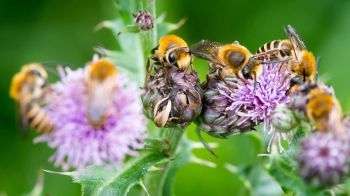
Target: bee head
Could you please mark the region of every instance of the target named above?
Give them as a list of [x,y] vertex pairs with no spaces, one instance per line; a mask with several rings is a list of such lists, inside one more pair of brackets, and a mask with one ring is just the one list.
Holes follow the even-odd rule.
[[168,35],[161,38],[159,44],[158,51],[158,56],[162,59],[163,63],[165,63],[169,65],[174,65],[183,70],[187,68],[191,65],[192,61],[192,56],[190,52],[189,48],[187,44],[184,40],[179,37],[175,35]]

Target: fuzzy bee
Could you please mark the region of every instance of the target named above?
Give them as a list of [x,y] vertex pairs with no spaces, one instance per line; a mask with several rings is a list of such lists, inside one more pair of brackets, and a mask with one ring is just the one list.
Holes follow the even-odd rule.
[[28,132],[30,126],[40,132],[49,132],[54,128],[50,122],[50,118],[42,108],[45,96],[48,92],[49,88],[47,84],[47,73],[43,66],[40,64],[33,63],[35,64],[24,65],[20,71],[13,77],[10,89],[10,97],[14,99],[18,103],[20,123],[20,127],[23,135],[25,136]]
[[302,84],[306,82],[315,82],[317,78],[317,64],[315,57],[312,52],[308,51],[303,41],[300,36],[294,28],[290,24],[284,29],[288,39],[282,40],[275,40],[264,44],[260,47],[256,53],[256,57],[263,62],[264,60],[275,61],[281,61],[286,62],[289,71],[292,73],[291,86],[290,90],[287,92],[291,93],[295,92],[298,87]]
[[[192,56],[190,52],[189,48],[186,42],[181,38],[175,35],[167,35],[160,38],[159,43],[156,47],[152,49],[150,58],[148,58],[147,64],[147,68],[148,78],[150,73],[152,72],[152,67],[154,67],[155,71],[161,69],[165,67],[175,66],[184,71],[189,71],[193,69],[192,62]],[[153,60],[153,63],[151,64],[150,60]]]
[[98,128],[104,125],[105,121],[107,120],[109,108],[111,107],[112,103],[112,99],[113,93],[117,87],[117,71],[116,67],[112,62],[105,59],[101,59],[94,61],[88,65],[86,75],[86,81],[88,92],[88,102],[87,117],[90,124],[94,127]]
[[175,35],[167,35],[160,38],[159,43],[152,51],[147,63],[147,74],[142,98],[145,109],[146,115],[151,118],[158,127],[185,127],[201,112],[201,104],[202,90],[201,90],[197,73],[194,71],[192,63],[192,56],[189,48],[186,42],[181,38]]
[[[301,102],[299,100],[299,105],[302,103],[304,109],[307,117],[309,121],[315,125],[316,130],[324,132],[335,131],[335,132],[340,131],[338,132],[344,131],[344,126],[342,122],[342,115],[341,108],[339,102],[335,96],[333,90],[321,83],[313,83],[307,82],[301,86],[293,97],[303,97]],[[292,97],[292,104],[298,103],[294,101]]]

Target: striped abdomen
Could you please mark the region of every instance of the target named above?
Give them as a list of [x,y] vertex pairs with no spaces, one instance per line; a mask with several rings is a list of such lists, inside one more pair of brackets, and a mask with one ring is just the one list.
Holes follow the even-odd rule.
[[275,40],[264,44],[257,50],[256,54],[266,54],[265,59],[274,60],[281,60],[292,55],[292,46],[289,40]]
[[26,116],[31,127],[35,129],[39,132],[50,132],[53,128],[53,127],[48,116],[44,110],[37,104],[31,104],[27,113],[26,112]]

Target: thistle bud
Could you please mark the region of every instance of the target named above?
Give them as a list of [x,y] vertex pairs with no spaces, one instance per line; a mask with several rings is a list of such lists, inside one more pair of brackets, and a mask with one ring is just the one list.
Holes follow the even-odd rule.
[[296,117],[292,111],[284,104],[280,104],[282,105],[278,105],[272,112],[271,117],[271,124],[276,128],[281,131],[285,132],[289,132],[290,131],[297,126],[297,121]]
[[199,79],[196,72],[185,72],[174,66],[169,67],[165,67],[156,71],[157,72],[146,81],[142,97],[145,114],[159,127],[184,127],[191,123],[200,113],[202,108],[202,97],[203,93],[199,83]]
[[300,150],[300,154],[298,159],[300,170],[300,174],[306,181],[315,186],[330,186],[341,183],[345,174],[347,173],[348,169],[348,159],[347,157],[349,153],[348,144],[347,140],[336,136],[330,133],[324,133],[318,132],[302,141],[302,145]]
[[135,20],[135,22],[140,29],[145,31],[153,28],[153,23],[154,21],[152,16],[149,12],[145,11],[138,11],[138,12],[133,14],[133,16]]

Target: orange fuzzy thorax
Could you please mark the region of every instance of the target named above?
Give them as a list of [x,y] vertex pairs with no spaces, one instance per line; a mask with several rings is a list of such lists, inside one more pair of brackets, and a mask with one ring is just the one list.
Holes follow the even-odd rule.
[[325,90],[321,89],[314,89],[309,93],[308,98],[309,102],[307,104],[307,116],[310,121],[315,124],[315,125],[319,131],[327,131],[333,128],[330,128],[335,126],[332,126],[340,123],[341,115],[341,111],[339,103],[337,99],[332,95],[326,92]]
[[169,46],[174,46],[172,47],[180,48],[185,47],[183,48],[188,48],[188,46],[186,42],[181,38],[175,35],[168,35],[161,37],[159,41],[159,47],[157,53],[158,56],[163,57],[168,49],[169,49]]
[[[229,66],[228,69],[229,72],[235,73],[245,65],[248,63],[249,59],[252,55],[249,50],[245,47],[237,44],[227,44],[218,50],[218,58],[225,62],[222,63]],[[241,53],[244,57],[244,62],[238,65],[234,65],[230,60],[229,55],[233,52],[237,52]]]
[[90,65],[89,70],[90,68],[89,76],[91,80],[103,81],[105,79],[116,74],[117,72],[117,70],[115,66],[112,62],[105,59],[101,59],[96,62],[94,62]]

